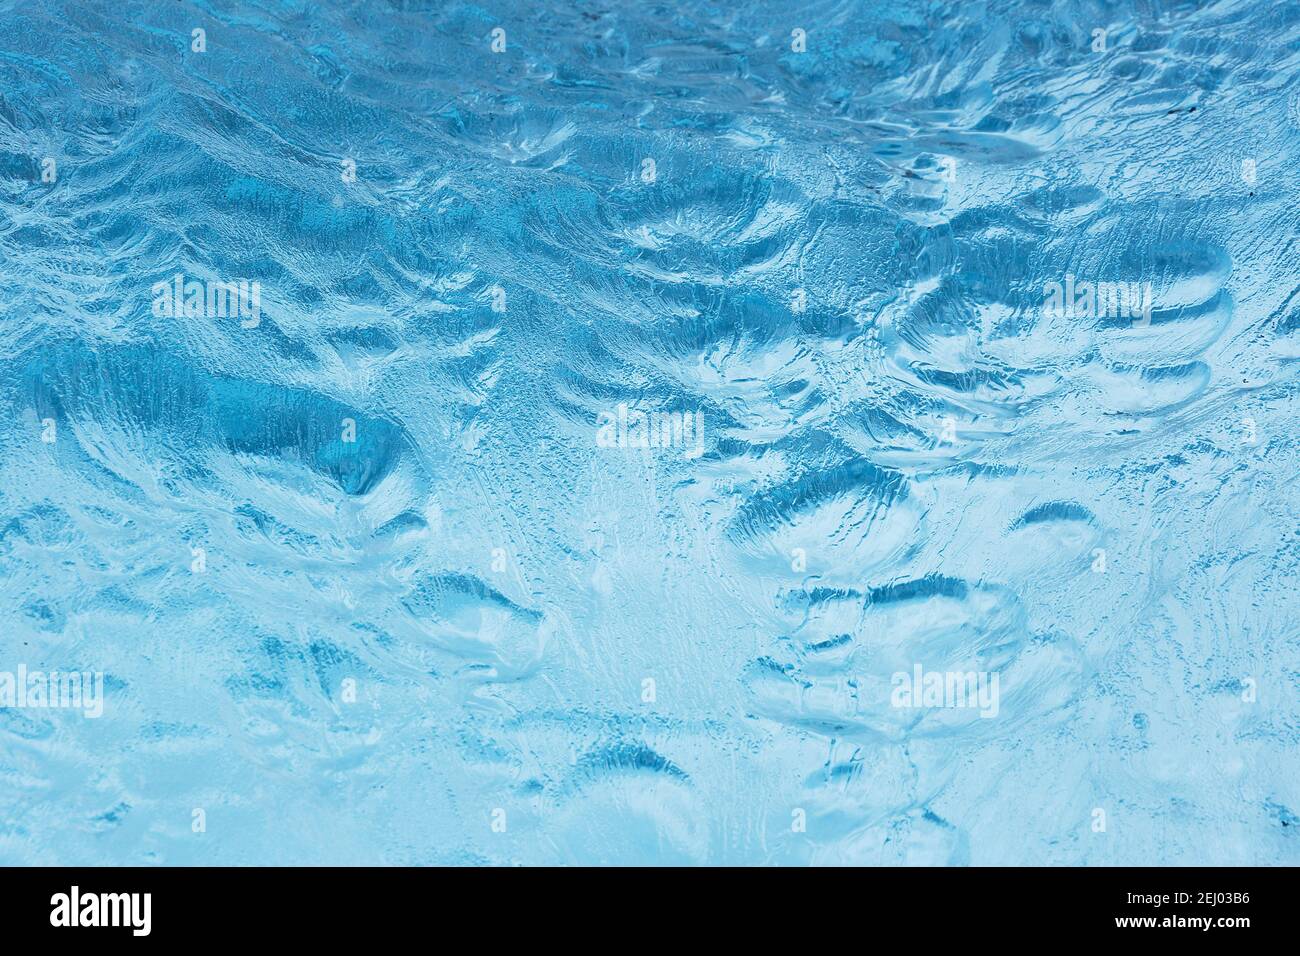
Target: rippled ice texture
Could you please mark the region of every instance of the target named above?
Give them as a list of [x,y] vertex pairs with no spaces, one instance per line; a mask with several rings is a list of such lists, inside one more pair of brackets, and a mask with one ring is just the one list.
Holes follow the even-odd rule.
[[[7,2],[0,3],[0,670],[103,671],[106,711],[0,708],[0,860],[9,863],[1230,864],[1299,862],[1298,679],[1300,248],[1297,243],[1300,3],[1247,2],[533,3]],[[261,283],[260,319],[154,315],[153,283],[185,278]],[[996,716],[958,707],[894,707],[892,675],[918,667],[998,676]],[[1070,281],[1151,283],[1150,320],[1045,309],[1047,286]],[[702,413],[703,447],[618,448],[618,410]]]

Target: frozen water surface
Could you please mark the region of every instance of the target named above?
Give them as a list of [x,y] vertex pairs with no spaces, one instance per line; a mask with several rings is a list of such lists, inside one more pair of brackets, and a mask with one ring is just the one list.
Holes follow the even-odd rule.
[[[0,861],[12,864],[1300,864],[1298,430],[1300,426],[1300,4],[1291,2],[639,3],[4,2],[0,2]],[[38,703],[27,689],[53,671],[87,677],[79,707],[65,684]]]

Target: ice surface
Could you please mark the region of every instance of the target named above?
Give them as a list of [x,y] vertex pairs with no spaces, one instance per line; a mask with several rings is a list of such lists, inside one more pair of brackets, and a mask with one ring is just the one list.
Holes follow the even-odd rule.
[[[1299,864],[1300,268],[1300,4],[1271,2],[649,3],[236,2],[218,3],[0,2],[0,862],[12,864]],[[104,713],[3,701],[3,675],[20,671],[102,674]],[[971,700],[925,699],[927,674],[973,676]],[[218,312],[208,292],[255,281],[260,299]],[[197,314],[185,314],[185,281],[198,284]]]

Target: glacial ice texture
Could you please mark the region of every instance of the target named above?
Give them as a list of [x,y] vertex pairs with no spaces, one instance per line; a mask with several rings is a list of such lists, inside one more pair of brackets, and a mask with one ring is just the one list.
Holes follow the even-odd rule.
[[[140,2],[0,0],[0,671],[102,673],[104,710],[0,706],[0,862],[11,864],[1299,864],[1300,460],[1300,4],[1292,2],[673,2]],[[996,708],[898,703],[896,674],[996,674]],[[159,306],[156,286],[258,282],[257,320]],[[637,447],[654,414],[656,447]]]

